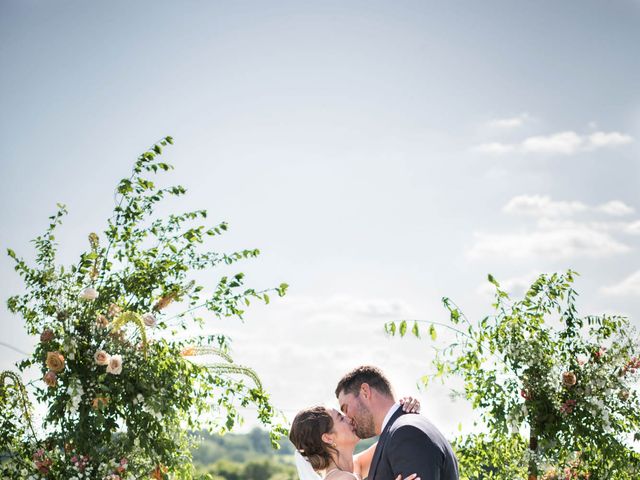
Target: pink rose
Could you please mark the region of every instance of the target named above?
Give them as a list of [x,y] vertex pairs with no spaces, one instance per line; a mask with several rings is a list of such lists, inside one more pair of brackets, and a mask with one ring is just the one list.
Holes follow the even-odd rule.
[[44,375],[43,379],[46,385],[51,388],[55,387],[57,384],[57,376],[55,372],[50,370]]
[[45,343],[51,341],[54,337],[54,332],[50,329],[45,329],[42,333],[40,337],[40,342]]

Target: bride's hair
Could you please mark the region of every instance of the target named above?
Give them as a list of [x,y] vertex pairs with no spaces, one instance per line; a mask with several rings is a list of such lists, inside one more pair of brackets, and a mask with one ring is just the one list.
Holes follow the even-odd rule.
[[300,411],[294,419],[290,429],[289,438],[298,451],[309,461],[315,471],[324,470],[330,465],[332,457],[332,452],[338,453],[336,449],[322,440],[322,435],[333,431],[333,420],[327,408],[320,406],[316,406],[311,408]]

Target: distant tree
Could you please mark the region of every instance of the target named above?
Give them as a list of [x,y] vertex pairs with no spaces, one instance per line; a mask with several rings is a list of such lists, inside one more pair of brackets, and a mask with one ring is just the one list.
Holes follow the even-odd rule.
[[260,461],[251,461],[247,463],[244,467],[244,478],[247,480],[269,480],[274,473],[278,470],[275,465],[271,462],[267,460]]

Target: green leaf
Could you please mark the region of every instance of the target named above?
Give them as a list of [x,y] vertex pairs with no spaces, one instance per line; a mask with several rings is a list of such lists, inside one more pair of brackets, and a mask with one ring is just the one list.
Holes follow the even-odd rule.
[[399,330],[400,336],[403,337],[405,336],[407,329],[407,322],[404,320],[403,319],[400,323]]
[[420,338],[420,335],[418,323],[417,321],[414,321],[412,329],[412,333],[416,338]]
[[437,337],[437,335],[435,327],[432,323],[429,328],[429,334],[433,342],[434,341],[435,341]]
[[395,336],[396,330],[396,323],[392,321],[385,324],[385,331],[391,336]]

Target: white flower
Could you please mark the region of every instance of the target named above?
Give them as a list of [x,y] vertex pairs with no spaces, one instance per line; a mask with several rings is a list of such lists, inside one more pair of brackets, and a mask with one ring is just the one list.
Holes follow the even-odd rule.
[[99,295],[97,290],[93,288],[89,287],[85,289],[84,289],[80,296],[81,299],[92,301],[96,299]]
[[156,322],[156,320],[155,316],[151,313],[147,313],[142,316],[144,323],[147,327],[151,327],[155,326]]
[[112,355],[109,360],[106,370],[107,372],[115,375],[119,375],[122,371],[122,359],[121,355]]

